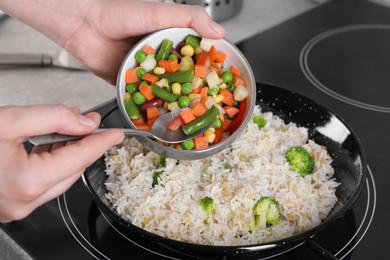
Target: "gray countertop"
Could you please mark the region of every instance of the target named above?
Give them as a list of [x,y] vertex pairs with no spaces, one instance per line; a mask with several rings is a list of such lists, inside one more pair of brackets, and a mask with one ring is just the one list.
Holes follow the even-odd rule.
[[[14,105],[47,104],[60,103],[71,106],[78,106],[83,111],[88,110],[116,97],[115,88],[96,76],[87,71],[73,71],[57,68],[7,68],[0,68],[0,106],[7,105]],[[236,43],[268,29],[280,23],[315,7],[328,0],[244,0],[243,8],[239,14],[232,18],[221,22],[228,33],[226,38],[232,42]],[[38,32],[15,19],[3,16],[0,20],[0,52],[7,53],[36,53],[55,54],[61,50],[59,46]]]

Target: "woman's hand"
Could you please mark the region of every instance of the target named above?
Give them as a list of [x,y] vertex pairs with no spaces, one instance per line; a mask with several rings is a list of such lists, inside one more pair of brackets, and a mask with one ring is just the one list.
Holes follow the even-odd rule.
[[203,36],[211,38],[220,38],[224,37],[225,33],[224,29],[210,19],[203,7],[199,6],[182,5],[123,0],[107,1],[98,0],[92,3],[84,18],[83,22],[66,41],[64,44],[65,48],[81,61],[84,65],[96,74],[111,83],[115,84],[118,70],[123,59],[134,43],[138,41],[140,36],[165,28],[174,27],[192,27]]
[[44,34],[65,48],[86,67],[95,74],[115,85],[117,73],[124,57],[131,48],[142,36],[161,29],[173,27],[191,27],[203,36],[214,39],[223,38],[226,33],[222,27],[211,19],[203,7],[199,6],[129,0],[33,0],[28,1],[18,0],[9,1],[5,0],[0,0],[0,9],[12,16],[17,18]]
[[0,107],[0,222],[7,222],[24,218],[39,206],[63,193],[81,176],[85,169],[113,146],[123,140],[124,136],[122,132],[117,130],[111,130],[98,134],[89,136],[75,142],[38,147],[31,154],[27,153],[23,145],[24,140],[31,136],[56,132],[64,134],[77,135],[85,135],[96,129],[100,123],[100,114],[93,112],[83,116],[77,108],[68,108],[62,105],[22,106]]

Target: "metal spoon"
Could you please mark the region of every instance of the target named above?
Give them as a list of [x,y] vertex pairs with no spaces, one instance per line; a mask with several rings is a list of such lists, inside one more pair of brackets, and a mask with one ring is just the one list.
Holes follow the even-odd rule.
[[[168,143],[179,143],[192,138],[199,135],[211,127],[215,120],[214,120],[206,126],[198,131],[190,135],[186,135],[183,131],[181,127],[176,130],[172,130],[168,129],[168,124],[175,118],[173,113],[171,112],[163,115],[158,118],[154,123],[151,130],[147,131],[127,128],[117,128],[122,131],[127,135],[139,135],[157,139],[163,142]],[[48,134],[29,137],[28,141],[35,146],[39,145],[50,144],[69,141],[81,139],[87,135],[82,136],[78,136],[66,135],[55,133],[51,133],[53,134]],[[109,129],[97,129],[90,134],[94,134],[102,132]]]

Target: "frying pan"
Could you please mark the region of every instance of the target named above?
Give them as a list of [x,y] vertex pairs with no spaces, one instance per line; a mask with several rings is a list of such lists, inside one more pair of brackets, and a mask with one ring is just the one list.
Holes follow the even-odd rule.
[[90,194],[103,214],[126,231],[129,236],[138,238],[146,244],[154,243],[182,254],[203,259],[247,259],[256,258],[290,248],[300,243],[310,241],[315,234],[329,226],[336,220],[344,215],[352,206],[361,193],[367,173],[366,157],[359,138],[343,119],[324,106],[298,93],[282,88],[266,84],[257,83],[257,102],[261,107],[263,112],[269,111],[282,118],[287,123],[292,122],[309,129],[309,138],[321,145],[326,146],[329,153],[333,160],[332,165],[336,171],[334,176],[339,183],[336,194],[338,201],[326,219],[317,226],[305,232],[283,239],[266,243],[240,246],[216,246],[193,244],[161,237],[129,223],[119,215],[105,197],[106,189],[104,183],[106,179],[104,159],[103,157],[87,169],[83,176],[84,183]]

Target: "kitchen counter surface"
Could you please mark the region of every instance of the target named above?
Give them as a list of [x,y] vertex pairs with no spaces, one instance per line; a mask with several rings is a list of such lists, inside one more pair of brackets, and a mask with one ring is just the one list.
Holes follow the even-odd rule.
[[[78,106],[83,111],[91,109],[115,97],[115,88],[88,71],[74,71],[57,68],[4,68],[0,69],[0,106],[7,105],[20,105],[61,103],[71,106]],[[290,1],[280,0],[245,0],[241,12],[234,17],[224,21],[220,22],[228,32],[227,39],[234,43],[236,43],[262,32],[293,17],[318,6],[328,0],[294,0]],[[0,18],[0,52],[11,53],[42,53],[54,55],[61,50],[59,46],[38,32],[16,20],[7,16]]]

